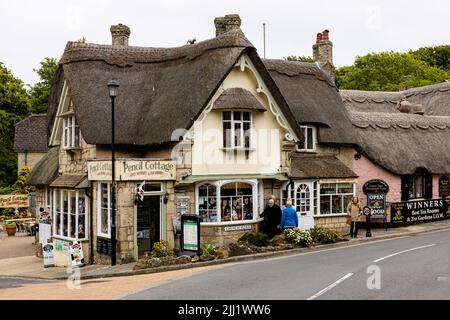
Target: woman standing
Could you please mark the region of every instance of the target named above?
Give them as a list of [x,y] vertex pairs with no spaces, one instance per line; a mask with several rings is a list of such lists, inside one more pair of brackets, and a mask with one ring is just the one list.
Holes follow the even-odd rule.
[[348,221],[350,225],[350,234],[351,238],[357,238],[359,217],[361,216],[362,210],[360,202],[358,197],[353,197],[351,201],[348,203],[347,207]]
[[289,228],[294,228],[298,227],[298,218],[296,210],[292,207],[292,201],[291,199],[287,199],[286,203],[286,207],[283,209],[282,214],[281,223],[281,227],[283,230]]

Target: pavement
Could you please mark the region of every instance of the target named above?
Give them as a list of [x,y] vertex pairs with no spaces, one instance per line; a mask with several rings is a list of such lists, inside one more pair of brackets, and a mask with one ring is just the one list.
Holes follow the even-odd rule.
[[[365,229],[360,229],[358,238],[334,244],[322,245],[310,248],[299,248],[291,250],[262,253],[235,257],[231,257],[227,259],[204,262],[200,262],[193,264],[165,266],[135,271],[133,269],[135,263],[131,263],[113,266],[107,265],[86,265],[80,269],[80,279],[91,279],[139,275],[197,268],[247,261],[271,259],[277,257],[283,257],[308,252],[349,246],[360,243],[364,243],[378,240],[394,238],[447,229],[450,229],[450,219],[441,221],[401,227],[385,229],[372,229],[372,237],[368,238],[365,237]],[[44,268],[42,259],[29,254],[34,254],[34,246],[28,245],[30,241],[34,241],[33,237],[24,237],[24,239],[19,239],[22,237],[0,237],[0,278],[15,278],[41,280],[65,280],[69,276],[67,268],[56,267]],[[29,247],[33,247],[31,252]]]

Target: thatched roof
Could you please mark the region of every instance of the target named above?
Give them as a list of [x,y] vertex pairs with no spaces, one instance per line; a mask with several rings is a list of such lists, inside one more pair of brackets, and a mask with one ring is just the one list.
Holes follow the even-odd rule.
[[321,143],[332,144],[356,144],[354,137],[352,126],[337,89],[328,76],[314,63],[310,63],[280,60],[264,60],[265,65],[293,112],[298,123],[306,123],[315,124],[319,126],[318,136]]
[[251,110],[268,111],[257,99],[251,92],[245,89],[241,88],[230,88],[223,91],[214,103],[213,109],[233,109],[240,110],[244,109]]
[[293,154],[291,162],[289,177],[297,179],[301,179],[312,178],[316,179],[339,178],[356,178],[357,174],[354,172],[333,155],[299,154]]
[[57,177],[58,173],[58,147],[50,148],[46,155],[34,166],[26,181],[26,184],[31,185],[48,185]]
[[143,146],[156,145],[171,142],[171,135],[175,129],[186,129],[190,127],[243,53],[247,53],[265,81],[267,80],[270,89],[296,134],[301,137],[301,133],[286,103],[271,79],[258,56],[255,49],[239,29],[218,36],[212,39],[176,48],[152,48],[88,44],[73,42],[69,42],[61,59],[57,76],[59,83],[54,83],[49,109],[50,128],[53,124],[58,101],[61,94],[61,82],[66,80],[79,126],[86,142],[92,144],[109,144],[111,127],[110,112],[111,104],[106,85],[110,79],[116,79],[120,85],[116,102],[116,143],[120,145],[139,145]]
[[[361,150],[369,159],[393,173],[401,175],[414,173],[417,168],[425,168],[432,173],[439,174],[450,174],[450,158],[447,152],[450,148],[450,82],[397,92],[365,92],[341,90],[341,93],[347,108],[350,112],[350,118],[359,135]],[[402,100],[423,106],[424,115],[400,112],[399,105]]]
[[47,116],[44,114],[40,114],[38,115],[32,115],[17,123],[15,127],[14,151],[19,152],[47,152],[48,149],[47,144]]

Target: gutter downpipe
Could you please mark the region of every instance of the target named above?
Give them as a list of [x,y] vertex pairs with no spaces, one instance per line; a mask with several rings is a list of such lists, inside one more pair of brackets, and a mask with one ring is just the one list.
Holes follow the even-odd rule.
[[90,214],[89,223],[89,244],[90,248],[89,257],[89,264],[92,265],[94,264],[94,257],[93,238],[93,196],[92,181],[89,181],[89,197],[90,199],[89,204],[90,208],[89,210]]

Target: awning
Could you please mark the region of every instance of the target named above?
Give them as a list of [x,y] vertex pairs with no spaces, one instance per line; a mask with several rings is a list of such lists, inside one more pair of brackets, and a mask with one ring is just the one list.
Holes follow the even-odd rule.
[[213,109],[225,109],[252,110],[267,111],[267,110],[250,91],[242,88],[230,88],[223,91],[223,92],[217,99],[214,103]]
[[319,179],[329,179],[352,178],[356,178],[359,176],[333,155],[294,155],[291,160],[291,164],[289,177],[297,179],[312,179],[310,178]]
[[49,150],[43,157],[40,161],[38,161],[31,171],[25,183],[28,185],[49,185],[56,177],[58,173],[58,147],[54,147]]
[[176,185],[191,184],[203,181],[231,180],[238,180],[259,179],[272,179],[282,181],[287,181],[290,179],[286,175],[282,174],[250,174],[248,175],[190,175],[176,183],[178,184]]
[[87,175],[77,175],[63,174],[65,175],[58,176],[50,185],[50,187],[69,188],[75,188],[86,179],[87,179]]

